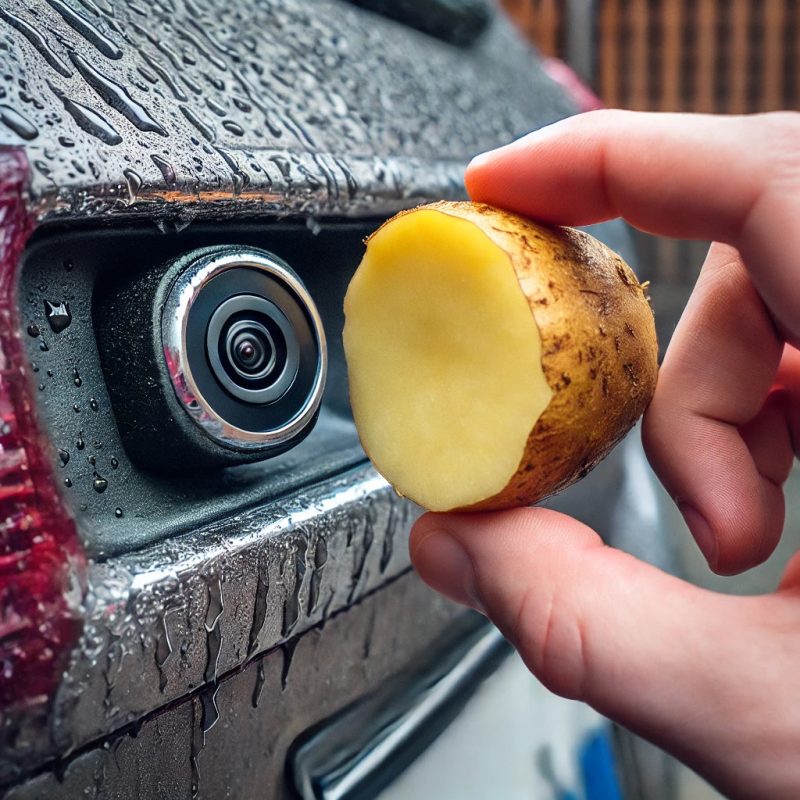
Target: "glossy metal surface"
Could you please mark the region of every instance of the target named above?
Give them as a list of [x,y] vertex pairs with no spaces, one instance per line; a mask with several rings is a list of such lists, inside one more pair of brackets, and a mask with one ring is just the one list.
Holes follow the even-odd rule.
[[338,614],[290,644],[253,659],[245,669],[234,671],[183,700],[102,741],[94,742],[57,764],[47,764],[41,772],[9,792],[3,800],[74,800],[85,797],[95,800],[225,800],[289,800],[297,800],[286,779],[286,753],[293,740],[308,726],[381,687],[407,663],[422,659],[437,651],[440,640],[462,630],[464,611],[427,589],[413,574],[405,574],[378,592],[371,594],[345,613]]
[[498,14],[470,47],[456,47],[338,0],[236,0],[97,0],[68,5],[62,0],[5,0],[0,18],[6,93],[0,103],[17,114],[0,118],[0,142],[23,145],[33,166],[31,200],[40,221],[137,218],[158,219],[163,226],[184,226],[196,218],[274,214],[381,216],[428,199],[463,196],[462,168],[473,154],[572,112],[572,106],[542,72],[529,49]]
[[387,682],[380,689],[304,735],[290,759],[290,767],[295,786],[302,800],[368,800],[390,784],[449,724],[483,680],[512,652],[511,647],[488,621],[482,620],[473,629],[458,636],[443,638],[422,662],[410,666]]
[[[327,348],[322,321],[312,298],[299,278],[277,258],[250,248],[227,246],[224,251],[199,256],[177,278],[169,293],[161,318],[161,330],[164,353],[177,399],[193,421],[207,436],[224,445],[238,450],[259,449],[269,446],[279,446],[294,439],[307,427],[317,414],[325,387],[327,368]],[[223,419],[202,394],[195,382],[188,356],[187,325],[190,311],[198,295],[209,282],[227,270],[236,268],[256,269],[274,277],[298,298],[311,322],[319,354],[315,379],[306,402],[294,417],[281,427],[266,431],[252,431],[244,430]]]
[[250,659],[285,642],[348,607],[408,569],[407,532],[415,512],[412,504],[399,498],[371,468],[362,467],[265,507],[261,507],[137,552],[90,566],[83,636],[64,675],[49,726],[42,730],[40,720],[20,719],[15,736],[0,753],[0,785],[18,771],[58,754],[62,757],[92,741],[121,728],[244,665]]

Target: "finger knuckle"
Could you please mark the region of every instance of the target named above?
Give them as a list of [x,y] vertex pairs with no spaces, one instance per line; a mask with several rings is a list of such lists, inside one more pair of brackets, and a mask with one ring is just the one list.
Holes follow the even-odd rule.
[[800,149],[798,145],[800,138],[800,111],[781,111],[760,115],[759,123],[762,127],[761,135],[763,145],[768,153],[769,159],[776,171],[784,177],[787,169],[795,173],[800,172]]
[[584,633],[579,616],[554,591],[551,595],[544,613],[532,603],[533,592],[528,591],[523,594],[517,610],[516,639],[515,643],[526,664],[536,677],[552,692],[571,699],[585,699],[586,679]]

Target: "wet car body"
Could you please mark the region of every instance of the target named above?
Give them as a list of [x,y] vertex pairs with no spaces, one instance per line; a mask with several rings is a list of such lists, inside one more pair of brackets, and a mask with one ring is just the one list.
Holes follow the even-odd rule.
[[[447,3],[422,4],[390,20],[380,4],[338,2],[177,0],[114,2],[110,0],[9,0],[0,11],[4,95],[0,100],[4,330],[2,337],[5,453],[14,442],[27,478],[6,470],[4,487],[15,486],[13,520],[36,518],[40,529],[6,526],[7,553],[24,566],[2,577],[7,618],[20,609],[16,640],[3,639],[5,700],[0,747],[0,783],[9,798],[126,797],[281,797],[295,791],[288,764],[293,744],[321,721],[378,690],[410,665],[428,662],[443,643],[474,635],[475,619],[428,591],[410,571],[405,538],[418,509],[396,495],[366,462],[349,415],[341,343],[341,299],[367,234],[392,213],[428,200],[464,197],[463,169],[471,156],[576,111],[504,19],[479,2],[461,25],[428,24],[434,11],[447,17]],[[96,309],[118,275],[150,267],[191,248],[244,242],[276,253],[299,273],[318,304],[330,346],[328,386],[317,427],[299,447],[268,461],[213,471],[164,474],[141,469],[127,456],[101,360],[112,331],[98,324]],[[562,504],[607,529],[641,479],[624,458],[615,458],[589,487],[565,497]],[[42,579],[42,602],[22,608],[26,569]],[[624,229],[608,225],[598,232],[619,250],[628,247]],[[40,540],[47,542],[46,558],[35,560]]]

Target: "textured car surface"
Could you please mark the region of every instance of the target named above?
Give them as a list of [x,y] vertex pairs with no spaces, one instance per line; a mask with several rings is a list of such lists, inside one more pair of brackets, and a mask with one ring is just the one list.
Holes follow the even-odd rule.
[[473,47],[457,48],[337,0],[258,2],[254,0],[154,0],[150,2],[95,0],[8,0],[0,13],[4,29],[1,142],[24,144],[33,168],[31,191],[40,217],[69,219],[139,214],[158,219],[184,225],[197,214],[244,213],[377,215],[429,197],[462,195],[461,175],[466,160],[477,152],[572,112],[572,106],[542,72],[526,47],[499,16]]

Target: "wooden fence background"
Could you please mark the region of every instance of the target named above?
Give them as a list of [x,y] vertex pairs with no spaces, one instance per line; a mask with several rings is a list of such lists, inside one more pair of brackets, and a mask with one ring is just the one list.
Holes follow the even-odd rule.
[[[646,110],[740,113],[800,107],[800,2],[796,0],[597,0],[593,5],[595,65],[590,83],[608,106]],[[564,57],[566,49],[566,4],[561,0],[503,0],[506,8],[543,54]]]

